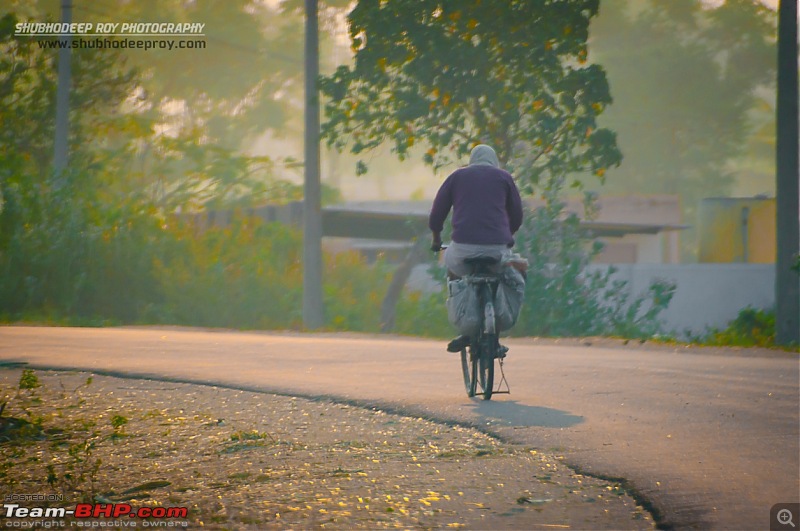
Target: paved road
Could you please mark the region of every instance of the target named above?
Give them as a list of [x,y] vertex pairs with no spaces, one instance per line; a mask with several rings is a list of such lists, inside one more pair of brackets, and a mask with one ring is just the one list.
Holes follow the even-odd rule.
[[514,441],[563,454],[568,462],[591,474],[624,478],[662,514],[664,524],[681,528],[768,529],[772,504],[800,501],[800,375],[797,355],[721,355],[717,353],[656,352],[625,347],[610,348],[548,345],[529,340],[507,340],[512,350],[506,367],[513,394],[496,396],[491,402],[466,398],[455,356],[444,352],[442,342],[388,337],[352,337],[333,335],[291,335],[162,329],[97,329],[4,327],[0,329],[0,360],[24,361],[41,368],[76,368],[113,374],[158,377],[309,396],[322,395],[450,421],[470,423]]

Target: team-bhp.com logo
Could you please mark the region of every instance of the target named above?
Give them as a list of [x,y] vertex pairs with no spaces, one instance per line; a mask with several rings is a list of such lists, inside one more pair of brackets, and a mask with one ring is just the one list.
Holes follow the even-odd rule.
[[[95,504],[81,503],[76,505],[75,509],[69,509],[54,507],[23,507],[18,504],[6,503],[3,506],[5,512],[4,516],[8,518],[49,518],[56,519],[61,518],[90,519],[106,518],[111,519],[118,519],[126,517],[132,518],[161,520],[172,519],[184,519],[188,517],[188,507],[134,507],[129,504]],[[150,525],[157,526],[158,524],[154,522]],[[148,521],[142,523],[148,526]]]

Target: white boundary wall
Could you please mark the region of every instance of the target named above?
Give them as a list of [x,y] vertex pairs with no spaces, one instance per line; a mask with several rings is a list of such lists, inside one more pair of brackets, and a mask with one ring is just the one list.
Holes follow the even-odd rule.
[[[705,332],[708,327],[723,328],[743,309],[749,306],[759,309],[772,309],[775,303],[775,268],[772,264],[712,263],[702,264],[620,264],[613,266],[618,270],[615,277],[627,281],[634,294],[644,293],[652,281],[660,278],[675,281],[677,288],[668,308],[661,316],[665,329],[682,336],[688,331],[699,333]],[[608,267],[599,265],[592,268]]]
[[[676,283],[677,288],[668,308],[660,316],[666,331],[685,339],[687,330],[697,334],[706,332],[707,328],[724,328],[746,307],[751,306],[757,309],[773,309],[775,302],[775,268],[772,264],[712,263],[702,264],[618,264],[610,267],[618,268],[614,278],[627,281],[634,295],[646,292],[652,281],[658,279],[667,279]],[[428,276],[426,263],[414,268],[407,288],[428,292],[439,292],[443,287]],[[608,265],[593,265],[590,269],[606,269]]]

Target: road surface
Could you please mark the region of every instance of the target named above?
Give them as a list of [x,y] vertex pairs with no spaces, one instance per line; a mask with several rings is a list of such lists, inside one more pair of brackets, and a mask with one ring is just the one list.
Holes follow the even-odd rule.
[[506,341],[511,350],[505,367],[512,394],[495,396],[491,402],[466,398],[456,355],[445,352],[443,342],[393,337],[251,333],[181,329],[1,327],[0,332],[0,361],[24,361],[37,368],[71,368],[117,375],[162,378],[305,396],[324,396],[437,419],[474,425],[512,441],[564,455],[567,462],[590,474],[623,479],[652,505],[664,525],[681,528],[768,529],[773,504],[800,501],[800,374],[797,354],[752,352],[726,355],[716,351],[671,352],[646,350],[628,346],[605,347],[552,344],[523,339]]

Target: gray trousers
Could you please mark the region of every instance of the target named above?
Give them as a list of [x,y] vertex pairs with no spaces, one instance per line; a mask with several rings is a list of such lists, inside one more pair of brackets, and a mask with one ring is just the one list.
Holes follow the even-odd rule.
[[[451,241],[445,251],[444,258],[444,262],[449,271],[460,277],[467,275],[471,269],[464,264],[464,259],[485,256],[493,257],[501,260],[510,256],[512,252],[510,248],[505,245],[492,245],[462,244]],[[499,263],[496,269],[499,270]]]

